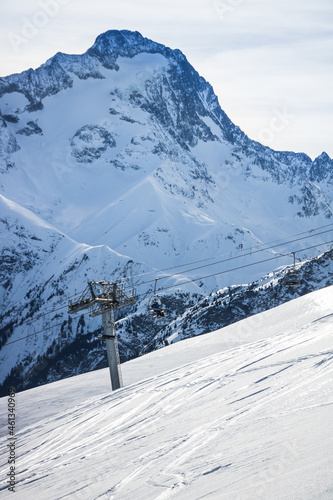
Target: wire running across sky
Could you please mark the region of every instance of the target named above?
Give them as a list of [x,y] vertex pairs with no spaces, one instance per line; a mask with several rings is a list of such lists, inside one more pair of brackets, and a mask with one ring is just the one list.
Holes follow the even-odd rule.
[[[286,238],[271,241],[267,243],[263,243],[247,248],[235,252],[233,256],[224,260],[226,261],[231,260],[267,250],[270,250],[279,246],[287,245],[294,242],[300,241],[309,237],[317,236],[333,230],[333,223],[325,225],[290,236],[286,241]],[[227,257],[231,253],[225,253],[216,256],[216,255],[206,258],[190,262],[161,269],[157,269],[143,273],[124,278],[123,280],[129,280],[137,277],[146,276],[158,272],[164,272],[176,269],[181,269],[187,266],[209,261],[218,258]],[[319,233],[315,233],[315,231],[319,231],[329,227],[332,229]],[[173,274],[167,275],[170,277],[181,273],[178,272]],[[297,238],[303,235],[308,235],[303,238]],[[191,270],[186,270],[183,272],[187,272]],[[220,263],[224,261],[216,261]],[[246,254],[243,252],[249,252]],[[209,265],[215,265],[213,263]],[[137,283],[136,286],[140,286]]]
[[[185,277],[186,281],[158,289],[155,293],[160,293],[173,288],[179,288],[187,285],[193,282],[200,281],[219,275],[257,265],[265,262],[269,262],[291,254],[289,251],[288,253],[276,255],[272,257],[243,265],[238,267],[216,272],[208,275],[199,277],[194,279],[189,279]],[[6,343],[3,347],[10,345],[23,340],[29,337],[40,334],[53,328],[55,328],[64,324],[64,321],[55,325],[51,325],[43,329],[20,338]],[[319,244],[314,245],[300,249],[299,252],[302,252],[325,245],[333,244],[333,239],[331,241]],[[144,298],[152,294],[148,292],[136,295],[137,298]],[[89,311],[78,315],[72,318],[76,319],[91,313]],[[55,310],[64,309],[67,305],[62,307]]]
[[[217,257],[212,257],[190,262],[188,263],[157,270],[149,271],[144,273],[120,279],[124,281],[138,277],[159,273],[164,273],[164,276],[159,276],[147,281],[135,283],[135,288],[148,284],[153,283],[158,279],[165,279],[195,271],[241,258],[269,250],[272,250],[281,246],[287,245],[301,241],[305,239],[326,234],[331,232],[333,227],[333,223],[326,225],[293,235],[286,241],[285,239],[275,240],[269,243],[263,243],[252,248],[240,250],[234,255],[230,257],[192,268],[170,274],[165,274],[167,270],[181,269],[184,267],[211,260]],[[68,307],[68,297],[64,303],[63,307],[60,302],[60,307],[38,314],[38,316],[21,321],[20,325],[33,322],[49,314],[53,314]],[[187,283],[198,281],[211,277],[248,267],[249,265],[243,266],[225,270],[222,272],[213,273],[206,277],[198,277],[194,279],[188,279]],[[290,255],[293,253],[291,251],[284,254],[278,254],[271,258],[260,261],[258,263],[266,262]],[[310,249],[327,244],[328,245],[333,242],[327,242],[309,247]],[[138,294],[138,297],[150,295],[148,293]],[[329,227],[332,228],[320,232],[316,232]],[[164,291],[165,287],[157,291],[159,292]],[[169,288],[175,287],[180,285],[171,285]],[[228,255],[229,254],[222,254],[221,257]],[[297,250],[300,252],[306,250]]]
[[[267,250],[272,250],[280,246],[293,243],[309,238],[325,234],[330,232],[333,230],[329,230],[311,235],[301,238],[294,239],[284,243],[280,243],[269,247],[266,246],[262,248],[256,250],[252,250],[247,253],[244,253],[221,260],[215,261],[209,264],[207,264],[186,270],[184,273],[186,273],[194,271],[208,267],[213,266],[217,264],[228,262],[236,259],[241,258],[255,254]],[[287,256],[292,254],[294,252],[288,252],[283,254],[277,254],[274,258],[278,258]],[[180,274],[179,272],[171,274],[167,274],[160,278],[168,278],[176,276]],[[154,279],[145,282],[139,283],[135,285],[136,287],[145,284],[150,283],[155,281]],[[308,248],[310,249],[321,245],[315,245]],[[298,250],[298,252],[305,251],[303,250]],[[330,244],[326,242],[322,244]],[[267,262],[264,260],[260,262]],[[271,258],[267,260],[272,260]],[[228,272],[229,270],[225,271]]]

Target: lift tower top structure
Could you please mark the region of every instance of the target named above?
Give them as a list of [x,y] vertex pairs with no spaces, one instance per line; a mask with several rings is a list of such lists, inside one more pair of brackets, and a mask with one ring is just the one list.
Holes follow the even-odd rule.
[[103,338],[106,342],[107,355],[110,373],[112,390],[115,390],[123,386],[120,366],[120,361],[116,337],[114,317],[113,311],[127,306],[132,305],[136,302],[136,294],[133,288],[126,289],[124,283],[100,281],[96,282],[90,281],[84,291],[80,294],[70,299],[68,303],[68,313],[73,314],[86,309],[90,309],[90,316],[93,317],[98,315],[102,315],[104,332]]

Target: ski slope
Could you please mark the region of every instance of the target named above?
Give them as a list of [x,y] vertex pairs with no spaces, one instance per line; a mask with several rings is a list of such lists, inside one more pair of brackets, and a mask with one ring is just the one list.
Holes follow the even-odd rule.
[[[332,339],[333,315],[332,309],[333,287],[328,287],[215,332],[180,342],[122,365],[125,387],[111,394],[108,370],[101,370],[71,378],[16,394],[17,431],[15,500],[28,499],[132,500],[199,499],[247,500],[258,499],[329,500],[333,498],[333,435],[331,427],[333,422],[332,389],[333,354]],[[3,425],[1,439],[1,498],[10,498],[5,478],[9,470],[6,425]],[[7,398],[1,398],[2,413],[6,412]]]

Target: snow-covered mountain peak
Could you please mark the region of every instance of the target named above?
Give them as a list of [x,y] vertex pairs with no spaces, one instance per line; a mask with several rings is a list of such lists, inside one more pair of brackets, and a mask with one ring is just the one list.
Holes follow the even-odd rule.
[[[196,72],[179,50],[173,50],[144,37],[139,32],[110,30],[98,36],[93,46],[81,55],[57,54],[38,69],[0,79],[0,164],[7,175],[1,187],[5,196],[40,215],[46,214],[50,222],[73,237],[89,244],[106,244],[123,254],[128,254],[129,240],[142,259],[149,247],[156,250],[155,265],[160,258],[161,246],[165,255],[179,254],[201,246],[200,256],[213,243],[215,247],[224,244],[229,232],[226,227],[232,224],[266,240],[280,231],[280,219],[290,214],[297,222],[295,228],[305,219],[304,230],[308,227],[309,219],[317,215],[319,225],[332,216],[330,185],[332,178],[332,160],[324,153],[313,162],[304,153],[276,152],[251,140],[233,124],[221,108],[210,84]],[[123,237],[121,222],[130,215],[133,227],[141,229]],[[181,245],[177,244],[191,220],[192,242]],[[201,220],[211,221],[209,233],[202,237]],[[153,190],[152,205],[146,208],[146,203],[138,205],[140,199],[149,199]],[[207,248],[204,242],[207,237],[211,241]],[[108,220],[117,221],[116,226],[109,224]],[[170,235],[164,242],[167,229]],[[157,228],[164,229],[158,236]]]
[[332,160],[329,155],[325,152],[323,152],[313,161],[332,161]]
[[324,152],[316,158],[313,162],[310,173],[311,179],[316,182],[320,182],[324,180],[332,184],[333,180],[333,161],[327,153]]

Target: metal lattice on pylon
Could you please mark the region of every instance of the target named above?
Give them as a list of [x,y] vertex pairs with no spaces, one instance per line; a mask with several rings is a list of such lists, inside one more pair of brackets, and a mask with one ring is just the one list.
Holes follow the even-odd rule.
[[68,313],[73,314],[85,309],[89,308],[91,309],[90,316],[96,316],[103,313],[106,310],[110,308],[115,310],[134,304],[136,301],[136,294],[134,288],[125,288],[125,283],[121,283],[101,281],[96,282],[90,281],[84,291],[80,294],[70,299],[68,303]]
[[93,282],[91,281],[82,293],[70,299],[68,303],[68,313],[73,314],[89,308],[91,317],[102,315],[103,320],[104,334],[102,338],[106,341],[107,355],[110,373],[112,390],[122,387],[122,380],[119,355],[115,330],[115,325],[113,311],[136,303],[136,296],[135,289],[131,288],[125,288],[125,283],[108,282],[104,281]]

